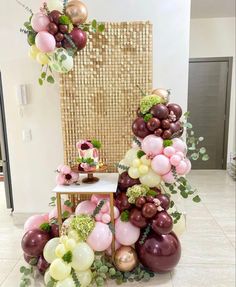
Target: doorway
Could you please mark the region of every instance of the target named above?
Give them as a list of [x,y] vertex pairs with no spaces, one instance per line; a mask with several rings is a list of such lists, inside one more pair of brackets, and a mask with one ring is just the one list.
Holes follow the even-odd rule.
[[205,137],[203,144],[206,148],[210,159],[205,162],[199,161],[193,162],[193,169],[226,169],[227,161],[228,130],[229,128],[229,113],[232,71],[232,57],[225,57],[223,58],[204,58],[190,59],[189,64],[189,77],[188,100],[188,111],[190,111],[190,120],[197,135]]
[[12,192],[11,177],[10,168],[9,157],[8,146],[7,133],[6,124],[5,113],[4,102],[2,85],[1,72],[0,73],[0,142],[1,156],[2,174],[4,182],[5,190],[6,204],[7,208],[14,210],[14,206]]

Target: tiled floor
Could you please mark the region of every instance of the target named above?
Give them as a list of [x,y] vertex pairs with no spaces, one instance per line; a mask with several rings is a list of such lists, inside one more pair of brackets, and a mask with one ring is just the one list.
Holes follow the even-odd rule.
[[[202,199],[202,203],[194,204],[189,201],[184,201],[184,206],[187,213],[187,230],[181,238],[182,248],[182,257],[180,262],[176,269],[170,274],[162,274],[157,276],[144,286],[151,287],[157,286],[168,287],[231,287],[235,286],[235,184],[228,176],[225,171],[192,171],[190,178],[191,183],[198,188]],[[22,226],[18,225],[14,225],[14,219],[5,208],[3,192],[3,184],[0,182],[0,286],[5,287],[19,287],[19,267],[24,264],[21,253],[20,244],[22,233]],[[38,280],[34,286],[42,286]],[[113,282],[109,282],[108,286],[116,286]],[[123,286],[129,286],[128,284]]]

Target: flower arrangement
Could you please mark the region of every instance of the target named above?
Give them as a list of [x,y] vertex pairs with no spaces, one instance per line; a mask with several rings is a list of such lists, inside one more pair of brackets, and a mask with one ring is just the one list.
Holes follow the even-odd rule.
[[73,59],[79,51],[85,48],[87,41],[87,32],[103,32],[105,28],[104,23],[97,23],[96,19],[90,23],[86,23],[88,12],[85,4],[77,0],[45,0],[45,1],[37,13],[33,13],[31,9],[25,5],[20,0],[16,0],[30,15],[28,21],[24,23],[24,27],[20,30],[27,35],[27,40],[30,47],[29,52],[29,56],[41,65],[41,74],[38,81],[41,86],[46,81],[49,83],[54,83],[53,72],[66,73],[73,69],[74,63]]

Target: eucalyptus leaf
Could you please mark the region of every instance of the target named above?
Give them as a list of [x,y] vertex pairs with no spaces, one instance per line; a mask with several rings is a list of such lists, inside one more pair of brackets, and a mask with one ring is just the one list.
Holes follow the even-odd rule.
[[56,81],[54,79],[51,75],[47,77],[47,82],[52,84]]
[[206,154],[205,153],[202,157],[203,162],[204,161],[208,161],[209,160],[209,156]]
[[198,139],[200,142],[204,140],[204,137],[199,137]]
[[187,195],[186,191],[182,190],[180,193],[183,198],[188,198],[188,193]]
[[206,152],[206,148],[205,147],[201,147],[199,151],[201,154],[205,154]]
[[92,28],[96,29],[97,27],[97,21],[94,19],[92,22]]
[[191,159],[196,160],[199,158],[199,154],[198,153],[194,153],[191,155]]
[[105,25],[103,24],[99,24],[98,28],[98,32],[102,33],[102,31],[103,33],[105,29]]
[[198,203],[202,200],[201,199],[197,194],[192,200],[197,203]]

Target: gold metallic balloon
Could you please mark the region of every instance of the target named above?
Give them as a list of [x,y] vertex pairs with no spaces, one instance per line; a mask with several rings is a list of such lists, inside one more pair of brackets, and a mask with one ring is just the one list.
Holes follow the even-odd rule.
[[77,25],[80,24],[84,23],[86,21],[88,14],[86,6],[80,1],[78,0],[73,0],[69,2],[68,3],[66,7],[66,16],[67,14],[70,18],[73,24]]
[[169,99],[170,91],[165,89],[159,88],[154,90],[153,89],[152,94],[154,94],[160,96],[167,102],[169,101]]
[[114,262],[116,267],[119,271],[128,272],[133,270],[138,264],[138,260],[137,255],[135,249],[129,246],[121,246],[115,253]]

